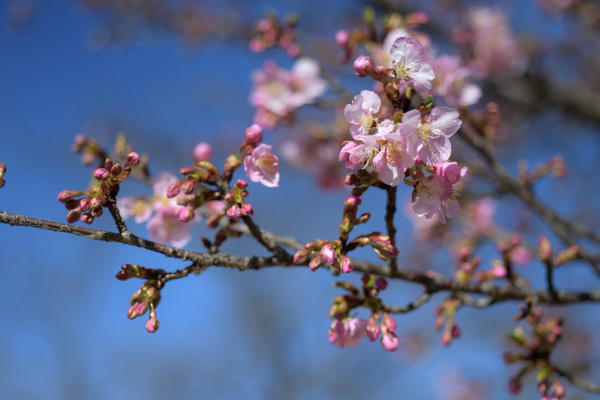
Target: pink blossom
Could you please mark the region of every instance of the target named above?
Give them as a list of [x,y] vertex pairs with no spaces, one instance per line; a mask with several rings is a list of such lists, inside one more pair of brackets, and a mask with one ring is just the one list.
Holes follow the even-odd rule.
[[433,82],[433,88],[432,92],[444,98],[447,103],[453,106],[469,106],[474,104],[478,101],[482,94],[481,90],[477,85],[470,83],[468,79],[472,74],[469,68],[462,65],[459,57],[443,56],[429,61],[435,73],[435,78]]
[[442,208],[442,201],[449,199],[453,194],[451,185],[445,178],[436,175],[426,178],[420,173],[418,177],[418,182],[413,193],[413,211],[420,216],[424,215],[427,219],[431,219],[438,212],[442,223],[445,223],[444,212],[439,213]]
[[406,168],[410,168],[414,166],[415,162],[415,158],[408,153],[408,141],[406,135],[398,129],[394,130],[394,123],[389,120],[385,120],[380,125],[378,131],[385,141],[381,146],[380,157],[376,161],[376,169],[379,174],[379,178],[382,182],[392,186],[397,186],[403,180],[405,176],[404,172]]
[[207,143],[202,142],[198,144],[194,147],[193,154],[194,162],[207,161],[212,157],[212,149],[211,145]]
[[429,91],[433,87],[431,82],[435,77],[434,71],[429,64],[422,62],[424,57],[424,52],[420,43],[415,39],[408,37],[401,37],[396,40],[392,46],[390,53],[392,57],[392,72],[398,82],[399,89],[402,93],[408,86],[419,92]]
[[147,228],[149,230],[149,234],[152,240],[163,243],[169,243],[177,247],[184,247],[191,239],[191,235],[188,223],[181,222],[173,209],[166,207],[157,210],[155,215],[148,221]]
[[344,116],[350,123],[350,132],[353,138],[357,139],[361,136],[370,134],[371,129],[377,125],[377,118],[374,116],[380,111],[381,105],[381,98],[374,92],[363,89],[359,95],[355,96],[351,104],[347,105],[344,110]]
[[352,348],[358,345],[361,339],[366,333],[365,329],[368,323],[366,320],[355,318],[347,318],[341,321],[336,319],[332,323],[328,336],[330,342],[339,348],[347,347]]
[[153,181],[153,185],[154,194],[151,199],[155,214],[148,222],[147,227],[150,236],[153,240],[164,243],[169,243],[177,247],[182,247],[191,241],[190,223],[199,222],[200,218],[198,217],[192,219],[188,222],[181,222],[179,218],[179,213],[181,206],[177,204],[176,197],[169,198],[166,196],[169,186],[176,182],[177,178],[173,174],[165,172],[157,176]]
[[408,153],[415,158],[420,157],[427,165],[434,166],[449,159],[451,151],[451,145],[449,139],[459,128],[461,124],[457,110],[446,107],[435,107],[428,116],[422,118],[420,112],[417,110],[408,111],[403,117],[399,128],[408,141]]
[[251,155],[246,156],[244,160],[244,169],[249,179],[254,182],[259,182],[268,187],[277,187],[278,185],[280,175],[278,171],[279,165],[278,157],[271,153],[272,146],[264,144],[261,144],[253,150]]
[[122,198],[117,200],[117,206],[121,215],[125,220],[133,216],[136,223],[142,223],[146,221],[152,216],[153,209],[149,203],[143,200],[139,200],[132,197]]
[[372,71],[373,67],[373,63],[369,57],[366,57],[362,55],[355,60],[354,64],[354,68],[355,74],[359,77],[364,77],[366,76]]
[[253,88],[250,98],[250,103],[258,109],[254,121],[265,127],[270,127],[275,125],[278,118],[286,117],[300,107],[313,102],[327,90],[327,83],[319,77],[320,73],[320,67],[315,61],[307,58],[301,58],[296,61],[291,71],[282,69],[272,62],[266,63],[263,70],[257,71],[252,75]]
[[382,65],[388,68],[392,68],[392,62],[393,60],[390,54],[391,49],[396,40],[402,37],[409,37],[411,36],[408,31],[402,28],[398,28],[389,32],[386,36],[382,45],[376,45],[371,53],[373,57],[374,61],[376,65]]
[[449,183],[453,185],[460,181],[467,174],[468,168],[466,167],[459,169],[457,162],[444,162],[439,164],[434,167],[435,174],[444,177]]
[[527,57],[511,31],[508,16],[499,8],[473,8],[469,14],[469,27],[467,35],[467,40],[471,56],[470,68],[476,78],[485,78],[489,77],[498,78],[514,75],[521,75],[527,67],[528,61]]
[[466,234],[472,237],[476,236],[482,233],[488,232],[494,228],[493,216],[496,209],[496,201],[489,197],[470,203],[466,209],[466,216],[464,229]]

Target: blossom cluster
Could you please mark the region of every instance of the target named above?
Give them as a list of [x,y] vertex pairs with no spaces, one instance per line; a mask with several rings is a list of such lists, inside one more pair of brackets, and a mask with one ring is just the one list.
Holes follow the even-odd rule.
[[[381,182],[391,186],[396,186],[410,176],[414,188],[413,197],[413,212],[430,220],[436,213],[443,224],[447,218],[456,216],[459,210],[458,191],[452,189],[467,173],[467,167],[459,168],[456,162],[448,162],[451,152],[451,144],[449,138],[456,133],[461,124],[457,110],[442,106],[394,113],[393,119],[387,119],[380,115],[381,97],[373,91],[364,90],[344,109],[344,114],[350,125],[350,132],[354,140],[345,143],[340,152],[339,159],[348,168],[355,168],[359,165],[375,170],[378,174]],[[424,92],[432,89],[432,81],[435,76],[430,66],[423,61],[423,48],[414,38],[400,37],[394,43],[391,49],[392,67],[388,69],[381,67],[373,68],[369,65],[361,71],[366,75],[371,74],[375,79],[387,81],[386,75],[393,79],[388,83],[402,95],[411,91]],[[424,171],[428,172],[430,176],[425,176]]]

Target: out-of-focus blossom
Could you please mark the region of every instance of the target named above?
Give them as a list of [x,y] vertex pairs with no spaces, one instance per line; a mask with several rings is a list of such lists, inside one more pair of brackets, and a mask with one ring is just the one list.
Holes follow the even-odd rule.
[[193,157],[195,162],[206,161],[210,160],[212,156],[212,146],[208,143],[201,142],[196,145],[193,151]]
[[428,116],[423,119],[418,110],[411,110],[405,114],[399,127],[402,133],[408,137],[408,151],[411,156],[415,158],[419,157],[428,165],[433,166],[441,163],[445,161],[450,157],[451,149],[449,138],[457,131],[461,124],[457,110],[446,107],[435,107]]
[[493,198],[487,197],[480,200],[475,201],[469,204],[466,209],[464,224],[464,230],[467,235],[473,237],[477,236],[481,234],[490,233],[494,228],[494,223],[493,218],[496,208],[496,202]]
[[118,199],[117,206],[122,217],[125,219],[132,217],[134,217],[134,221],[139,224],[147,221],[151,217],[153,210],[150,204],[144,200],[139,200],[132,197]]
[[312,103],[327,90],[327,83],[319,77],[320,73],[320,67],[313,59],[301,58],[296,61],[291,71],[279,68],[274,62],[267,62],[262,70],[255,71],[252,76],[253,89],[250,98],[250,103],[257,108],[254,121],[264,127],[273,128],[279,119],[289,117],[295,110],[304,105]]
[[469,77],[471,76],[471,72],[468,67],[463,66],[459,58],[451,56],[442,56],[442,57],[431,59],[429,63],[435,73],[435,78],[433,81],[433,88],[432,92],[442,97],[449,105],[457,107],[474,105],[482,95],[481,89],[476,85],[469,82]]
[[407,37],[401,37],[396,40],[392,46],[390,53],[392,57],[392,72],[397,81],[400,92],[404,92],[407,86],[408,86],[419,92],[425,92],[432,88],[432,81],[435,76],[434,72],[429,64],[423,62],[424,54],[423,48],[417,40]]
[[511,31],[508,16],[499,8],[475,8],[470,11],[468,19],[469,25],[466,31],[455,30],[455,40],[467,47],[471,56],[469,66],[474,75],[478,78],[502,78],[508,76],[519,76],[527,69],[528,59]]
[[245,157],[244,162],[244,169],[249,179],[254,182],[259,182],[268,187],[277,187],[278,185],[280,175],[278,171],[279,165],[278,157],[271,153],[272,146],[264,144],[261,144],[253,150],[251,154]]
[[332,323],[328,336],[330,342],[339,348],[347,347],[351,348],[355,347],[359,344],[362,337],[366,335],[366,331],[365,329],[368,323],[366,320],[355,318],[345,318],[347,319],[340,320],[336,319]]
[[152,187],[154,193],[147,201],[143,199],[125,198],[118,200],[117,205],[122,216],[125,219],[133,216],[136,223],[141,223],[148,221],[146,226],[149,231],[150,238],[158,242],[170,244],[177,247],[184,247],[191,239],[190,224],[199,222],[201,218],[193,213],[193,209],[187,210],[187,214],[181,216],[186,222],[180,221],[180,215],[182,208],[176,201],[176,197],[171,198],[167,197],[167,191],[170,185],[178,181],[173,174],[164,172],[157,176],[153,181]]

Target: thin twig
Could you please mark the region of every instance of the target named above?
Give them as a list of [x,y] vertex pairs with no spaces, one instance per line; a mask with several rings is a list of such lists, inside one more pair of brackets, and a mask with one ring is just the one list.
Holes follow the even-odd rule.
[[571,384],[581,389],[594,393],[600,393],[600,385],[586,381],[576,377],[571,373],[567,371],[558,368],[554,366],[552,368],[558,375],[562,376],[568,380]]
[[[396,211],[397,186],[389,186],[386,192],[387,196],[386,213],[385,218],[387,229],[388,236],[389,236],[391,245],[396,249],[396,229],[394,223],[394,218]],[[392,275],[396,275],[397,263],[397,257],[391,257],[389,260],[389,265],[391,269]]]

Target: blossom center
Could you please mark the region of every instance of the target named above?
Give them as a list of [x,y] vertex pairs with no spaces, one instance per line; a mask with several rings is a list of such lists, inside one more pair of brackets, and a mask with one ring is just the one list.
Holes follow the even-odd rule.
[[395,164],[396,160],[401,159],[403,158],[405,154],[405,150],[396,143],[388,143],[386,146],[386,157],[388,164]]
[[410,73],[411,67],[407,66],[403,57],[399,62],[393,61],[392,70],[396,78],[400,79],[401,80],[406,80],[406,79]]
[[427,122],[425,123],[420,123],[417,128],[417,131],[422,141],[429,145],[429,141],[432,139],[435,139],[441,136],[441,133],[430,124],[432,123]]
[[375,147],[367,151],[367,152],[364,157],[365,167],[372,166],[373,161],[375,157],[379,154],[380,149]]
[[357,115],[359,121],[353,124],[357,125],[362,126],[368,129],[372,128],[375,121],[371,113],[368,113],[361,116]]
[[273,173],[277,172],[278,169],[276,165],[276,160],[274,156],[272,155],[267,155],[269,156],[262,157],[257,160],[256,163],[261,170],[268,172]]

